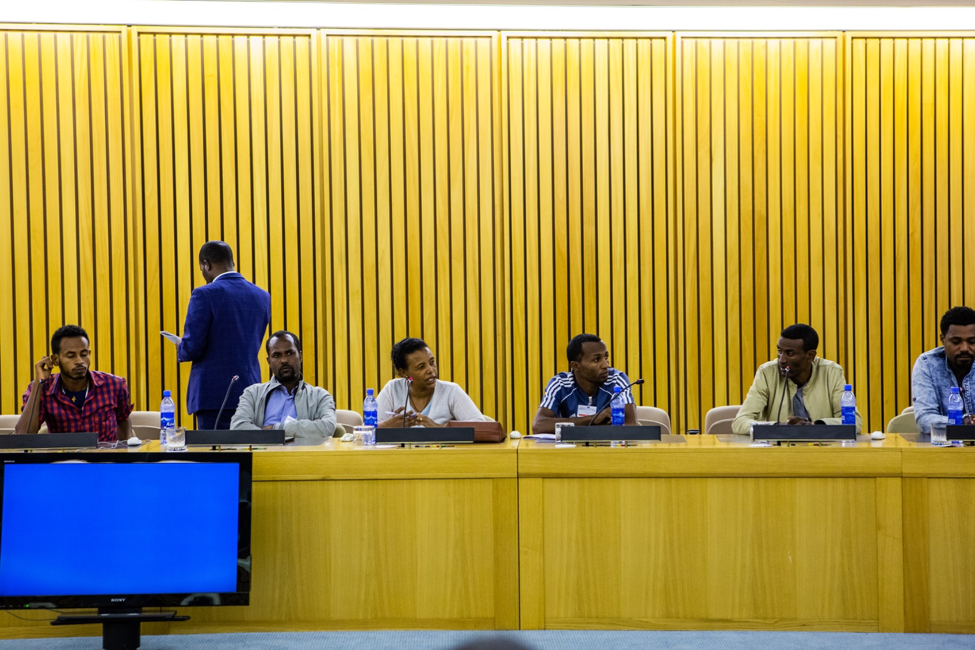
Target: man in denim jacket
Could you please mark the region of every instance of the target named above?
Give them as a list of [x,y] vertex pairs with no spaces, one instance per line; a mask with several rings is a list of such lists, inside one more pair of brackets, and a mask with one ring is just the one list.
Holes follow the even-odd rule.
[[921,433],[929,433],[932,423],[947,423],[947,403],[952,387],[960,387],[966,416],[965,423],[969,423],[971,414],[975,411],[975,374],[972,370],[975,359],[975,310],[962,306],[950,308],[942,317],[940,325],[942,346],[921,354],[915,363],[912,374],[912,388],[915,418]]

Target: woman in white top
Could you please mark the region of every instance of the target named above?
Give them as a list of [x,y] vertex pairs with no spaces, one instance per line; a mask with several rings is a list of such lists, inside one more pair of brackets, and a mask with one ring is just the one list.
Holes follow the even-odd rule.
[[380,427],[409,427],[413,426],[442,427],[450,420],[471,421],[485,421],[484,417],[464,390],[458,384],[439,380],[436,361],[432,352],[422,339],[408,338],[399,342],[394,346],[391,354],[393,365],[400,378],[391,380],[385,385],[378,397],[378,415]]

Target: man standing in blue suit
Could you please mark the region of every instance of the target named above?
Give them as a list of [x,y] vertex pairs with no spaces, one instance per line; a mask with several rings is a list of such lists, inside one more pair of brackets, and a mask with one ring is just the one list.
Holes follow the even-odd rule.
[[[198,429],[228,429],[240,397],[245,388],[261,381],[258,356],[270,319],[270,294],[248,281],[236,271],[231,247],[223,241],[210,241],[202,246],[199,253],[200,270],[207,284],[194,290],[191,295],[181,340],[178,346],[178,362],[192,362],[186,401],[187,411],[196,415]],[[231,389],[219,422],[217,417],[233,375],[239,375],[239,379]]]

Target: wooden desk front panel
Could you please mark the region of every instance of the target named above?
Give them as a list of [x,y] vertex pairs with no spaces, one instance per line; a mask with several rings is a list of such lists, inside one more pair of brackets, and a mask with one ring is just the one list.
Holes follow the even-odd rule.
[[[905,597],[907,632],[975,633],[975,515],[975,478],[904,478],[904,532],[906,593]],[[975,457],[968,455],[969,462]]]
[[516,490],[515,479],[472,479],[468,480],[280,481],[255,483],[253,538],[253,589],[250,608],[201,608],[192,611],[193,620],[180,631],[316,629],[460,628],[486,629],[518,627]]
[[791,629],[814,629],[868,631],[903,629],[899,480],[883,478],[606,478],[524,479],[520,482],[522,553],[522,628]]

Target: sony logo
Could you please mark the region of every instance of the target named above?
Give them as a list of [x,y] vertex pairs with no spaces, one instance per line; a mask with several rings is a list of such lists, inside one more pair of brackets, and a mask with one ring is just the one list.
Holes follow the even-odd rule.
[[123,597],[124,598],[113,598],[112,597],[111,602],[123,602],[127,599]]

